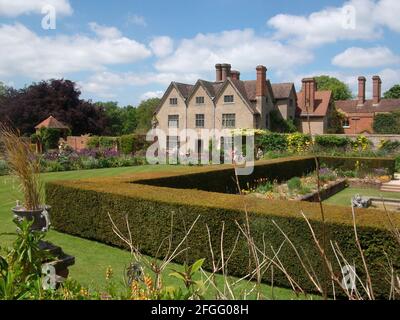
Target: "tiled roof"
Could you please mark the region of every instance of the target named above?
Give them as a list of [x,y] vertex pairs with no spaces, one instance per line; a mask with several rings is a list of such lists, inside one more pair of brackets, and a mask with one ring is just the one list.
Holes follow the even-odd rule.
[[336,101],[336,108],[341,110],[346,113],[368,113],[385,112],[400,111],[400,99],[382,99],[378,105],[376,106],[373,105],[373,100],[366,100],[362,106],[358,106],[358,100],[344,100]]
[[69,129],[68,127],[56,119],[52,116],[51,116],[36,126],[35,129],[47,128],[58,129]]
[[184,98],[188,98],[189,97],[192,90],[194,86],[189,84],[179,83],[175,82],[175,84],[177,88],[181,94]]
[[278,83],[276,84],[272,84],[272,88],[275,100],[276,99],[285,99],[289,98],[291,92],[294,87],[294,84],[292,83]]
[[[330,91],[316,91],[315,94],[315,106],[314,110],[309,110],[310,117],[311,116],[326,116],[328,112],[329,106],[330,100],[331,102],[332,92]],[[298,101],[298,113],[302,116],[308,115],[307,114],[305,105],[303,105],[303,92],[299,92],[297,93]]]

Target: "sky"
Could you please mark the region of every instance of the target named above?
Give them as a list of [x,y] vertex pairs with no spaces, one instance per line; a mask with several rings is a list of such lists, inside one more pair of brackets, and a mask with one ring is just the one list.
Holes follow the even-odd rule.
[[356,95],[358,75],[367,76],[367,96],[372,92],[372,75],[381,75],[384,91],[400,81],[400,0],[352,0],[348,1],[304,0],[203,0],[199,1],[177,0],[101,0],[0,0],[0,81],[19,89],[34,82],[56,78],[64,78],[76,82],[82,92],[82,97],[96,101],[116,101],[121,105],[136,105],[143,99],[161,96],[171,81],[193,83],[198,79],[215,80],[215,63],[231,63],[233,69],[241,71],[242,79],[256,79],[256,65],[265,65],[268,69],[268,78],[273,82],[294,82],[297,89],[301,89],[301,78],[324,74],[335,76],[348,84]]

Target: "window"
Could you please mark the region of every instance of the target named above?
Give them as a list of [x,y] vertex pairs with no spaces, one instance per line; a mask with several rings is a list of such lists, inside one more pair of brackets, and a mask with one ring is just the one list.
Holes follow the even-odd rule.
[[232,95],[225,95],[224,98],[224,103],[233,103],[234,101],[234,96]]
[[205,115],[203,114],[196,114],[196,124],[195,122],[196,128],[204,128],[205,120]]
[[168,118],[168,127],[171,128],[179,128],[179,115],[169,115]]
[[349,118],[347,118],[343,120],[343,128],[349,128],[350,127],[350,123]]
[[236,126],[236,115],[234,114],[223,114],[222,117],[222,127],[225,128],[235,128]]
[[176,98],[170,98],[170,105],[177,105],[178,103],[178,99]]
[[204,104],[205,102],[205,101],[204,97],[196,97],[196,104]]
[[167,136],[167,150],[179,150],[180,146],[180,142],[179,137],[175,136]]

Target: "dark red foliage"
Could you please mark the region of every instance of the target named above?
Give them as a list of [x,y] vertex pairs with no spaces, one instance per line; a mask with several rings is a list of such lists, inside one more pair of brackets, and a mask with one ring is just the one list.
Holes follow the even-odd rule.
[[9,89],[5,95],[0,98],[0,122],[8,122],[15,128],[20,130],[21,134],[30,135],[35,131],[34,127],[51,115],[59,120],[69,126],[73,135],[78,135],[90,133],[98,135],[107,134],[104,130],[107,126],[107,118],[104,110],[100,107],[94,105],[91,101],[87,101],[80,99],[81,93],[74,82],[62,79],[60,80],[52,80],[35,83],[28,87],[19,90]]

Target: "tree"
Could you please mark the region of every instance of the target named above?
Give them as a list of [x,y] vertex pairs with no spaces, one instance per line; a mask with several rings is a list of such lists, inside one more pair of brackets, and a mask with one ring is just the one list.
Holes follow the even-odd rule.
[[341,100],[347,100],[352,98],[352,93],[349,87],[345,83],[341,81],[336,78],[325,75],[320,75],[322,76],[316,77],[316,81],[318,89],[319,90],[328,90],[332,91],[332,96],[334,101]]
[[136,132],[138,133],[142,133],[142,134],[146,133],[150,130],[152,126],[152,122],[154,115],[154,113],[160,102],[160,98],[150,98],[152,99],[145,100],[141,102],[136,111],[137,119],[137,125]]
[[400,112],[393,112],[391,113],[386,113],[378,114],[374,117],[373,128],[375,133],[382,134],[400,134]]
[[60,80],[53,80],[38,82],[19,90],[10,89],[6,91],[6,96],[0,99],[0,119],[9,123],[25,135],[31,135],[35,131],[34,127],[39,123],[51,115],[70,127],[73,135],[90,134],[102,134],[107,126],[107,117],[103,107],[97,107],[90,101],[80,100],[81,93],[77,88],[74,82],[62,79]]
[[0,81],[0,97],[2,97],[6,95],[8,88],[4,83]]
[[390,89],[386,92],[384,94],[384,99],[400,99],[400,84],[396,84]]

